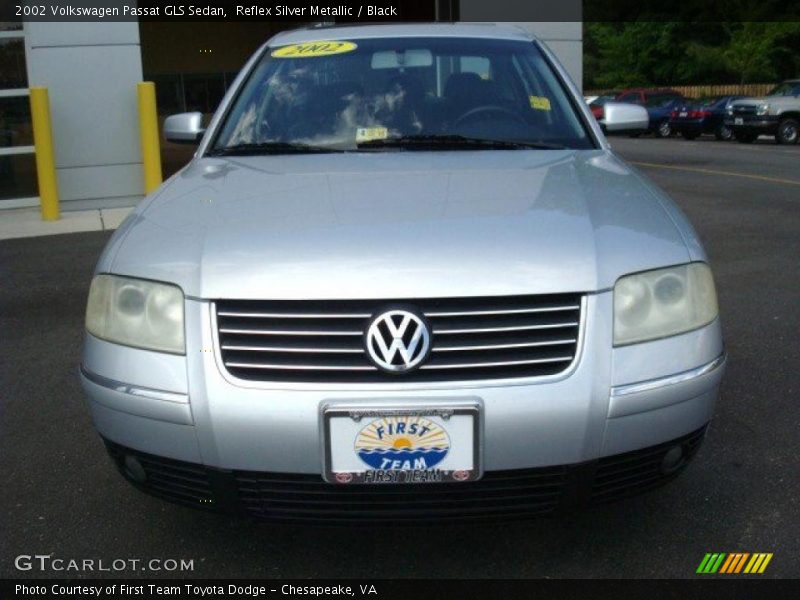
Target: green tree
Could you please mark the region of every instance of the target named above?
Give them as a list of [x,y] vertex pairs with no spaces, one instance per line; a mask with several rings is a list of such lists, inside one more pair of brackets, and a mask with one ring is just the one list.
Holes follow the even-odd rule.
[[766,82],[800,75],[800,22],[690,22],[640,21],[636,22],[586,22],[584,29],[584,84],[587,89],[601,88],[606,89],[637,86],[710,84]]

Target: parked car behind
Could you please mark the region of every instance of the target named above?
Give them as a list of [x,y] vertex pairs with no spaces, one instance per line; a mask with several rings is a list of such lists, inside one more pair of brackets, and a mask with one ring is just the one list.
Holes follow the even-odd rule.
[[598,120],[602,119],[604,115],[604,108],[605,104],[611,101],[614,101],[619,94],[619,92],[609,92],[609,93],[598,96],[588,103],[593,116]]
[[733,130],[724,122],[727,115],[727,110],[735,100],[742,98],[742,96],[718,95],[704,97],[694,101],[688,101],[675,107],[670,114],[669,124],[672,130],[680,134],[687,140],[692,140],[703,134],[713,134],[719,141],[727,141],[733,139]]
[[668,137],[673,133],[669,121],[671,111],[678,104],[687,100],[678,92],[670,89],[640,89],[630,89],[623,92],[615,99],[616,102],[637,104],[646,107],[650,119],[650,123],[647,132],[652,133],[661,138]]
[[774,88],[767,96],[759,98],[744,98],[734,103],[729,110],[725,122],[733,130],[736,140],[743,143],[752,143],[760,134],[774,135],[778,144],[796,144],[800,138],[800,79],[785,81]]

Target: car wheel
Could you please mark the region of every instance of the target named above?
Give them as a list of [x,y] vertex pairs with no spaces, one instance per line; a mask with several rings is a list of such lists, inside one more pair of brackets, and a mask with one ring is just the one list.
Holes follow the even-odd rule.
[[655,132],[658,137],[662,138],[666,138],[670,136],[672,132],[671,126],[667,120],[662,120],[658,125]]
[[792,118],[788,118],[780,121],[776,135],[776,141],[780,144],[796,144],[800,135],[800,122],[797,120]]
[[714,134],[717,140],[722,141],[730,141],[733,137],[733,133],[732,129],[724,124],[720,124],[716,129]]
[[736,140],[741,143],[750,143],[754,142],[757,136],[753,134],[749,133],[740,132],[736,132],[734,135]]
[[689,141],[695,140],[698,136],[700,134],[688,132],[682,132],[682,134],[683,138]]

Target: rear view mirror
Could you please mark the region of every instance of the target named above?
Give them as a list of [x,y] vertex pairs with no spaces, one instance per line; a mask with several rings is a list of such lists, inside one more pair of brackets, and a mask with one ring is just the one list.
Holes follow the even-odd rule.
[[203,115],[199,112],[190,112],[173,115],[166,118],[164,122],[164,134],[167,141],[186,144],[197,144],[201,139],[205,130],[202,126],[202,121]]
[[406,49],[408,50],[391,51],[393,50],[376,52],[372,55],[371,64],[371,69],[391,69],[423,67],[430,67],[433,63],[432,53],[427,49]]
[[607,134],[620,133],[628,133],[647,130],[649,123],[649,118],[646,108],[633,104],[609,102],[604,105],[604,118],[599,121],[602,128]]

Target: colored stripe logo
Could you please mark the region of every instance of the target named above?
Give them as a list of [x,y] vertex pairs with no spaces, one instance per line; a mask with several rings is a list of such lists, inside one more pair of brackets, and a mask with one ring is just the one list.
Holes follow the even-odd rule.
[[706,553],[696,571],[699,574],[737,574],[741,573],[750,574],[762,574],[773,557],[773,553]]

